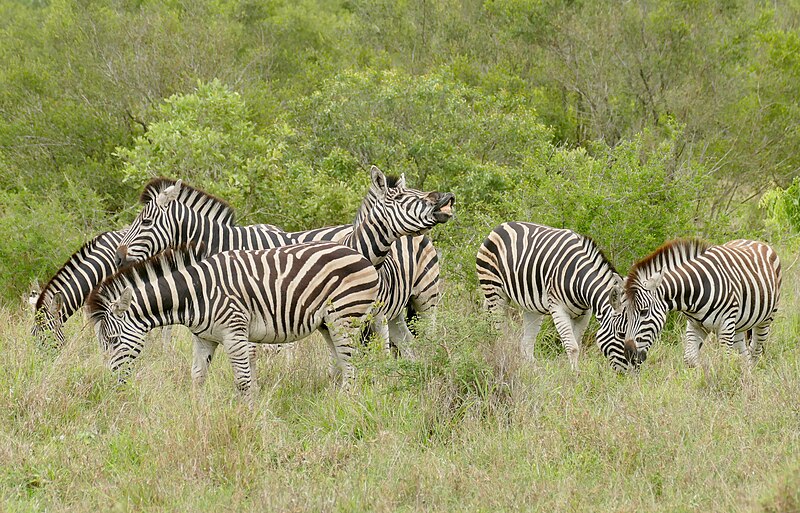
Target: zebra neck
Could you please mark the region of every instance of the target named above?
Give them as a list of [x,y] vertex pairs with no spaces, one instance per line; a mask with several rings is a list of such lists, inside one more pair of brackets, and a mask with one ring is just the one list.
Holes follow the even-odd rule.
[[150,329],[157,327],[177,324],[181,324],[191,328],[199,322],[202,314],[200,306],[201,300],[195,300],[194,295],[189,290],[194,288],[187,274],[177,271],[176,272],[140,286],[136,293],[139,307],[136,317],[138,322]]
[[610,268],[606,268],[597,273],[592,275],[585,285],[584,290],[586,290],[586,300],[595,315],[599,318],[607,314],[611,307],[608,301],[609,289],[618,279],[620,283],[622,278]]
[[703,292],[700,287],[692,286],[684,280],[679,279],[675,273],[670,273],[665,275],[663,281],[656,291],[656,295],[664,301],[669,311],[673,310],[690,313],[698,310],[702,308],[701,301]]
[[370,261],[376,267],[381,266],[389,253],[391,246],[399,237],[392,237],[380,230],[376,224],[366,222],[354,226],[353,232],[342,240],[341,244],[345,245],[357,251]]

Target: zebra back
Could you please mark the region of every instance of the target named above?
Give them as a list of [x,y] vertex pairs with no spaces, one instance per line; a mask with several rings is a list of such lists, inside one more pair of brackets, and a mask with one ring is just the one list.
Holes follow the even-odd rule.
[[77,310],[82,306],[92,289],[116,271],[115,255],[118,244],[127,230],[102,232],[85,244],[70,257],[46,284],[39,295],[34,306],[35,318],[31,333],[42,344],[46,344],[47,333],[53,333],[58,348],[64,342],[63,323]]

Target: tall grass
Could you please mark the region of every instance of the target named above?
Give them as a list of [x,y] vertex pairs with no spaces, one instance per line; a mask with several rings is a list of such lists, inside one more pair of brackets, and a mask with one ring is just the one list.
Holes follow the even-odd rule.
[[358,385],[352,394],[337,393],[327,377],[328,353],[317,336],[300,343],[292,357],[266,355],[259,360],[258,378],[261,389],[256,409],[250,411],[235,394],[230,367],[223,352],[218,355],[203,392],[193,393],[190,380],[191,351],[189,335],[182,330],[169,344],[152,334],[128,384],[119,386],[107,369],[90,330],[77,318],[67,326],[68,344],[60,354],[43,354],[28,337],[30,319],[22,309],[0,309],[0,500],[6,511],[264,511],[492,511],[515,510],[582,511],[798,511],[800,505],[800,371],[798,280],[794,274],[786,277],[782,308],[763,360],[751,371],[742,371],[739,360],[714,344],[704,346],[700,370],[683,366],[679,321],[654,348],[639,374],[613,374],[587,336],[579,374],[572,373],[552,328],[542,330],[533,365],[521,362],[516,345],[521,330],[511,315],[501,335],[493,333],[474,305],[474,293],[451,283],[435,326],[420,326],[426,333],[417,343],[418,361],[393,360],[372,347],[358,357]]

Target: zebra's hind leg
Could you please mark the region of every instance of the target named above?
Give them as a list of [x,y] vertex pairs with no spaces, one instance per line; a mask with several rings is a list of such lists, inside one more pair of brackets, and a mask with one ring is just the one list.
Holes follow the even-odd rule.
[[763,323],[752,328],[751,333],[751,338],[749,348],[749,352],[750,360],[753,365],[756,363],[763,353],[763,345],[769,335],[771,328],[772,318]]
[[216,349],[219,343],[202,339],[193,334],[193,354],[192,375],[193,385],[198,388],[203,386],[205,382],[210,364]]
[[543,321],[544,315],[538,312],[532,311],[523,311],[523,334],[520,343],[520,352],[527,361],[534,362],[534,352],[535,342]]
[[567,354],[572,370],[577,372],[578,368],[578,363],[580,352],[580,346],[575,337],[575,333],[573,328],[574,322],[572,318],[563,306],[559,306],[552,309],[551,313],[555,325]]
[[339,320],[337,325],[326,325],[320,328],[321,333],[327,342],[333,358],[330,371],[331,377],[345,390],[350,389],[355,379],[355,372],[351,360],[353,352],[353,340],[358,335],[358,331],[349,326],[349,322],[343,322],[343,320]]
[[397,347],[401,356],[410,359],[415,359],[414,353],[409,344],[414,340],[414,337],[407,325],[403,313],[388,322],[389,338]]
[[507,304],[507,299],[501,288],[494,286],[481,283],[481,287],[485,298],[483,302],[483,310],[487,312],[493,327],[498,332],[501,328],[503,311],[504,311]]

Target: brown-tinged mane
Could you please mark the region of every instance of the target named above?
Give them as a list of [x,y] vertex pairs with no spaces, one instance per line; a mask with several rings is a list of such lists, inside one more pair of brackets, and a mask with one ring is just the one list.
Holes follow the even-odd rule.
[[125,229],[117,231],[109,231],[103,232],[84,244],[75,252],[70,257],[52,277],[42,289],[37,299],[35,310],[38,311],[45,307],[45,301],[53,296],[51,289],[59,283],[62,273],[74,265],[75,260],[86,260],[89,254],[96,250],[97,246],[107,238],[118,236],[117,243],[123,237],[128,228]]
[[596,242],[590,237],[584,235],[580,235],[584,240],[584,246],[591,252],[596,252],[610,269],[614,274],[619,274],[616,270],[613,264]]
[[118,271],[106,279],[91,292],[86,302],[87,313],[90,319],[94,321],[97,314],[103,312],[107,309],[109,302],[119,296],[126,286],[141,282],[147,282],[155,280],[191,265],[205,258],[205,246],[201,242],[198,246],[192,243],[172,249],[168,249],[146,260],[131,265]]
[[[182,182],[178,201],[212,219],[217,223],[235,225],[235,213],[232,207],[224,200],[211,194]],[[169,187],[176,184],[177,180],[161,177],[150,180],[144,187],[139,198],[140,204],[146,204],[156,199],[158,195]]]
[[673,269],[692,259],[702,255],[711,245],[707,242],[698,238],[681,238],[666,242],[649,255],[636,262],[629,272],[625,290],[629,300],[633,300],[636,291],[646,279],[660,271]]

